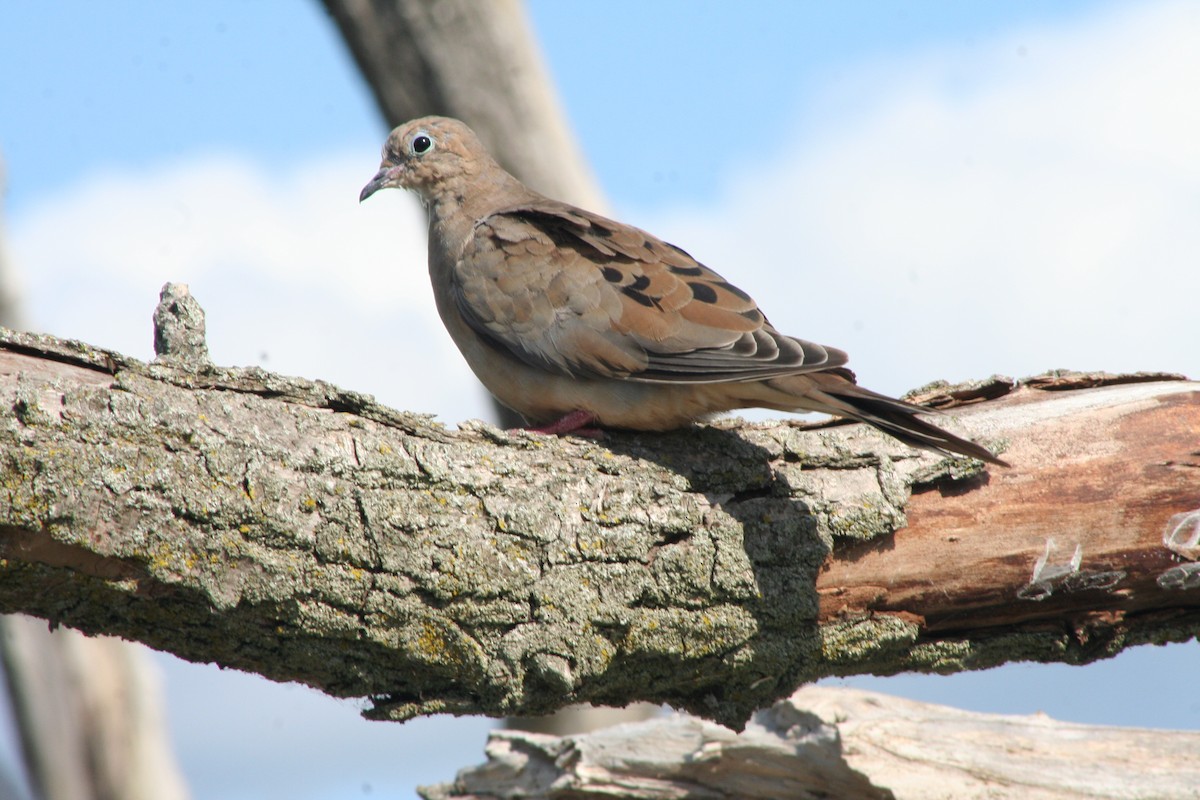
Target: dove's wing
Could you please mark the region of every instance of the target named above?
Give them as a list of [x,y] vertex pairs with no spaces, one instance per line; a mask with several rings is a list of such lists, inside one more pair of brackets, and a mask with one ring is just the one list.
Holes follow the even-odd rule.
[[829,369],[846,363],[846,353],[776,332],[750,297],[684,252],[640,230],[555,201],[538,200],[493,213],[476,222],[474,234],[454,266],[453,289],[460,314],[486,341],[531,364],[572,376],[620,378],[642,381],[702,383],[753,380]]

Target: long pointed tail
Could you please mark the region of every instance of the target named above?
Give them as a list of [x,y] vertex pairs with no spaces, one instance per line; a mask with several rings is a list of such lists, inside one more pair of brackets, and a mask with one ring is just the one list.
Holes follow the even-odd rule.
[[815,389],[807,393],[809,398],[818,399],[830,412],[869,424],[887,433],[905,444],[946,454],[956,454],[968,456],[1001,466],[1010,466],[986,448],[948,432],[916,416],[920,414],[938,413],[933,410],[880,394],[859,386],[837,372],[809,373]]

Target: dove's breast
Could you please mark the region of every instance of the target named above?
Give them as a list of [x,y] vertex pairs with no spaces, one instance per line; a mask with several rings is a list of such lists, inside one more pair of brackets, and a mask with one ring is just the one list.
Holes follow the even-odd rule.
[[725,409],[712,407],[723,403],[717,397],[723,393],[711,385],[659,384],[617,380],[573,377],[532,366],[480,337],[459,315],[452,300],[444,303],[439,298],[438,307],[446,327],[473,372],[499,402],[520,414],[532,425],[550,422],[572,412],[582,410],[592,412],[601,426],[642,430],[667,430],[677,428]]

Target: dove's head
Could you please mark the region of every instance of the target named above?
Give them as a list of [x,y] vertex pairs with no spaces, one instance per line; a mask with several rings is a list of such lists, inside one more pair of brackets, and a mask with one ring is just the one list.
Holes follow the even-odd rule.
[[383,149],[380,169],[360,193],[360,202],[382,188],[399,187],[414,190],[428,206],[442,191],[459,189],[454,184],[461,180],[469,180],[482,170],[496,166],[472,130],[456,119],[431,116],[413,120],[394,129],[389,136]]

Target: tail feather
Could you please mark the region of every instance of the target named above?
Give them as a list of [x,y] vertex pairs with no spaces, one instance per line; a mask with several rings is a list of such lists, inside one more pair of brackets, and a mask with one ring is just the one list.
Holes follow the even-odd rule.
[[1010,466],[986,448],[948,432],[915,415],[937,413],[935,410],[919,406],[865,389],[834,373],[809,375],[814,379],[820,393],[832,412],[872,425],[908,445],[947,454],[963,455],[1001,466]]

